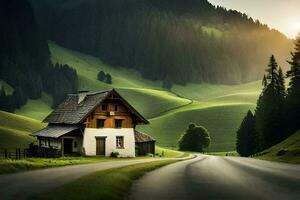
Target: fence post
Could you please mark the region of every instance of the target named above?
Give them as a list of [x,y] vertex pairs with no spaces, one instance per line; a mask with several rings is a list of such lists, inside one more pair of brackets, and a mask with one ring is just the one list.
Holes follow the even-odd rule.
[[6,147],[4,150],[5,158],[6,160],[8,157],[8,155]]
[[21,149],[20,148],[18,149],[19,159],[21,159]]

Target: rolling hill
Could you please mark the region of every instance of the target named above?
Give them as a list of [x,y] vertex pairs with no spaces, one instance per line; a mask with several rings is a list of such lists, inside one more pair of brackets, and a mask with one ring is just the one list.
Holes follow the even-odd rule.
[[44,127],[46,125],[40,122],[40,121],[29,118],[14,114],[1,111],[0,112],[0,147],[3,148],[11,148],[28,147],[28,144],[35,141],[34,137],[30,136],[31,133],[40,129]]
[[[235,133],[239,125],[247,110],[254,109],[255,104],[261,88],[259,81],[253,82],[247,84],[230,86],[226,85],[198,84],[189,84],[185,86],[174,85],[172,92],[161,89],[161,81],[151,81],[143,79],[139,73],[130,69],[114,67],[104,64],[100,59],[61,47],[53,42],[49,42],[49,47],[51,51],[51,58],[54,63],[67,64],[76,69],[79,77],[79,86],[80,90],[103,90],[111,88],[115,88],[135,107],[150,120],[151,124],[147,126],[138,126],[139,130],[147,132],[156,138],[159,145],[166,147],[176,147],[178,139],[185,129],[188,123],[193,122],[207,127],[211,134],[212,140],[212,144],[208,151],[227,151],[234,150],[235,144]],[[51,111],[51,98],[48,94],[43,94],[42,98],[37,100],[29,100],[25,106],[15,112],[18,114],[41,120]],[[113,78],[113,82],[111,86],[97,80],[97,73],[101,70],[110,73]]]

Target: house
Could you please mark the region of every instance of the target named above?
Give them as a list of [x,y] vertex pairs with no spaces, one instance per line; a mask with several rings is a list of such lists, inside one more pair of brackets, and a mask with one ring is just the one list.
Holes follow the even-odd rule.
[[136,125],[140,125],[149,124],[149,122],[122,97],[116,90],[112,90],[90,93],[92,92],[81,92],[78,94],[71,94],[48,116],[44,120],[49,126],[32,134],[38,138],[39,147],[56,149],[60,151],[62,155],[72,155],[77,154],[89,156],[110,156],[112,152],[118,152],[121,157],[134,157],[138,155],[144,155],[150,153],[155,154],[155,140],[148,135],[135,130]]

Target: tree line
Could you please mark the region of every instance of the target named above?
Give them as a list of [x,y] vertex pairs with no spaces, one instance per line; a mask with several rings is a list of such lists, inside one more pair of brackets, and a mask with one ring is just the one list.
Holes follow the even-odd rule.
[[45,0],[41,3],[37,0],[31,0],[39,17],[39,21],[48,38],[65,47],[96,56],[111,65],[136,69],[147,79],[164,80],[166,88],[170,88],[171,83],[179,84],[208,82],[212,83],[233,84],[256,80],[261,77],[262,67],[265,62],[265,58],[272,53],[278,55],[280,62],[284,62],[288,57],[288,53],[292,48],[292,42],[282,34],[239,12],[225,9],[221,7],[215,7],[205,0],[113,0],[109,1],[103,0],[92,0],[88,1],[76,0],[66,0],[61,3],[51,0]]
[[300,129],[300,125],[299,121],[300,117],[300,33],[295,42],[295,51],[291,54],[292,58],[288,62],[291,68],[287,71],[286,76],[289,80],[287,91],[285,87],[285,77],[282,70],[278,65],[274,56],[272,55],[270,59],[266,72],[268,73],[263,77],[262,83],[264,87],[262,92],[258,100],[256,109],[254,115],[250,110],[247,114],[237,132],[237,142],[236,147],[239,154],[243,156],[248,156],[264,150],[282,141]]
[[50,53],[48,47],[47,40],[40,29],[35,17],[31,4],[26,0],[2,0],[0,8],[0,22],[1,26],[0,37],[0,79],[5,81],[14,88],[13,94],[8,94],[4,87],[0,88],[0,109],[11,112],[26,104],[28,99],[36,99],[40,98],[43,92],[47,92],[52,95],[54,108],[64,98],[67,93],[72,93],[77,92],[78,82],[77,73],[69,66],[56,64],[54,67],[50,60]]

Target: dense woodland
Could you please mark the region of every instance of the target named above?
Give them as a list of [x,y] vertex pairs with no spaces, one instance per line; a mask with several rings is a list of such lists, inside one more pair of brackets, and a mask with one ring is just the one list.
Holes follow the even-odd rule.
[[58,66],[54,67],[50,62],[50,53],[48,48],[47,41],[39,27],[31,5],[27,0],[2,0],[0,4],[0,22],[1,26],[0,37],[0,42],[1,46],[0,51],[0,79],[4,80],[14,88],[13,94],[8,94],[3,87],[0,91],[0,110],[12,111],[24,105],[28,98],[37,99],[41,97],[43,90],[51,94],[52,94],[54,100],[53,105],[56,106],[58,102],[62,100],[62,96],[66,96],[66,93],[77,92],[77,76],[75,71],[68,66]]
[[[290,64],[290,68],[285,76],[278,65],[274,56],[271,56],[267,70],[262,82],[264,87],[262,92],[258,100],[254,116],[250,110],[244,119],[237,133],[237,151],[243,156],[248,156],[264,150],[282,141],[300,129],[299,118],[300,120],[300,42],[300,33],[295,43],[295,51],[291,54],[292,58],[288,63]],[[285,77],[289,77],[289,85],[287,91],[285,87]]]
[[262,70],[266,63],[265,58],[272,54],[276,55],[281,65],[286,66],[285,60],[289,57],[287,52],[292,51],[292,41],[287,39],[284,35],[275,30],[271,30],[266,26],[236,11],[228,11],[220,7],[215,8],[206,0],[116,0],[91,0],[87,1],[81,0],[31,0],[43,29],[47,34],[48,39],[53,40],[65,47],[94,55],[114,66],[134,68],[140,71],[144,77],[155,80],[162,80],[167,79],[174,83],[185,84],[191,82],[204,82],[234,84],[259,79],[262,74]]

